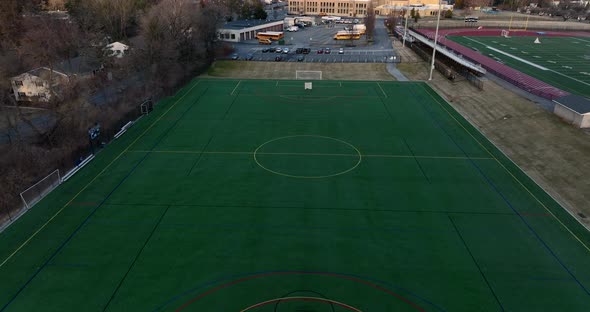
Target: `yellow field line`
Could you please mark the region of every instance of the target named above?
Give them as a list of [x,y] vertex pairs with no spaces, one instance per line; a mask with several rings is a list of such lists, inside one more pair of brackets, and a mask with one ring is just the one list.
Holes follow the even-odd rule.
[[[422,84],[419,85],[423,88],[430,97],[434,99],[438,105],[446,111],[449,116],[454,119],[456,123],[460,125],[480,146],[485,149],[488,154],[492,156],[495,161],[507,172],[509,173],[511,177],[535,199],[545,210],[567,230],[588,252],[590,252],[590,248],[574,233],[550,210],[515,176],[496,158],[491,154],[489,150],[462,125],[438,100],[429,93]],[[571,214],[566,208],[562,207],[566,211]],[[575,217],[573,218],[579,222]]]
[[85,190],[103,173],[116,161],[133,145],[172,109],[179,102],[197,86],[200,82],[200,79],[195,85],[190,88],[187,92],[172,105],[156,120],[147,128],[132,142],[115,158],[88,183],[77,193],[60,209],[48,220],[38,229],[1,263],[0,264],[0,268],[25,246],[42,230],[55,218],[69,205]]
[[[414,158],[437,159],[465,159],[488,160],[495,160],[495,158],[487,157],[474,157],[452,156],[438,156],[416,155],[370,154],[361,154],[362,157],[385,158]],[[188,151],[176,150],[155,150],[151,151],[145,150],[130,150],[127,152],[142,153],[160,153],[183,154],[224,154],[247,155],[253,155],[254,152],[224,151],[194,151],[186,150]],[[332,153],[307,153],[285,152],[258,152],[257,155],[276,155],[291,156],[289,155],[298,156],[339,156],[358,157],[358,154]]]
[[308,302],[313,301],[327,303],[338,306],[343,307],[351,311],[362,312],[361,310],[346,304],[334,300],[317,297],[293,296],[295,297],[284,297],[272,299],[257,303],[246,308],[240,310],[240,312],[245,312],[253,310],[259,307],[274,303],[278,304],[279,302],[284,301],[284,302],[289,301],[299,300]]

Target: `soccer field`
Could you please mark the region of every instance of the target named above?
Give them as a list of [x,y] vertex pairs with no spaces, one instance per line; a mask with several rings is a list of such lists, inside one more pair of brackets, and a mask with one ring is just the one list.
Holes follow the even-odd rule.
[[302,81],[213,80],[197,79],[156,107],[153,113],[137,122],[124,136],[107,146],[85,169],[63,184],[0,235],[0,311],[482,311],[590,311],[590,236],[586,230],[423,82],[383,82],[315,81],[312,90],[304,90]]
[[449,39],[468,47],[476,49],[484,55],[501,62],[511,67],[554,86],[565,91],[590,98],[590,37],[585,38],[575,37],[547,37],[539,36],[540,44],[534,44],[536,37],[523,36],[506,38],[502,37],[480,36],[476,37],[464,36],[448,36]]

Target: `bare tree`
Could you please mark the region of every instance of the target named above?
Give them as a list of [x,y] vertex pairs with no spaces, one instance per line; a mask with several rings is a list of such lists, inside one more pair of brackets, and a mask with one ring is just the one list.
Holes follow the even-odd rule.
[[163,88],[164,90],[173,88],[176,84],[191,76],[194,71],[209,63],[213,42],[216,37],[216,26],[225,17],[218,3],[210,3],[200,6],[189,0],[162,0],[159,4],[155,5],[148,10],[141,21],[140,34],[143,40],[143,47],[137,53],[136,62],[140,68],[150,68],[149,73],[144,72],[147,81],[146,85],[152,90]]
[[375,27],[375,23],[376,17],[372,1],[369,1],[367,8],[367,13],[365,19],[366,33],[367,39],[368,41],[372,41]]
[[71,14],[81,23],[83,28],[95,30],[102,30],[114,39],[127,38],[129,26],[137,19],[138,12],[145,3],[150,1],[128,0],[69,0],[67,7]]

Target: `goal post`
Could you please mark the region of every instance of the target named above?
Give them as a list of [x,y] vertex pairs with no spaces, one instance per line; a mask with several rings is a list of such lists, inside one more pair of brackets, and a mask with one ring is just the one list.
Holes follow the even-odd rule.
[[60,174],[59,169],[57,169],[24,191],[19,194],[24,204],[26,209],[29,209],[37,203],[42,199],[54,189],[61,184],[61,178]]
[[310,71],[300,70],[296,70],[296,80],[322,80],[322,71]]

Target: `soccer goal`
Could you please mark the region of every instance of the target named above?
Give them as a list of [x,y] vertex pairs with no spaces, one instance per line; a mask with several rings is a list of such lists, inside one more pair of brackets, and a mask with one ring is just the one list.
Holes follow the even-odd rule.
[[506,38],[510,38],[509,33],[511,32],[508,30],[502,30],[501,32],[501,36]]
[[296,79],[299,80],[322,80],[322,71],[303,71],[297,70],[296,73]]
[[153,109],[153,103],[150,97],[149,99],[147,99],[142,103],[140,104],[140,108],[141,114],[146,115],[150,113]]
[[19,194],[26,208],[29,209],[41,200],[61,183],[61,178],[60,173],[58,169],[57,169],[24,191]]

